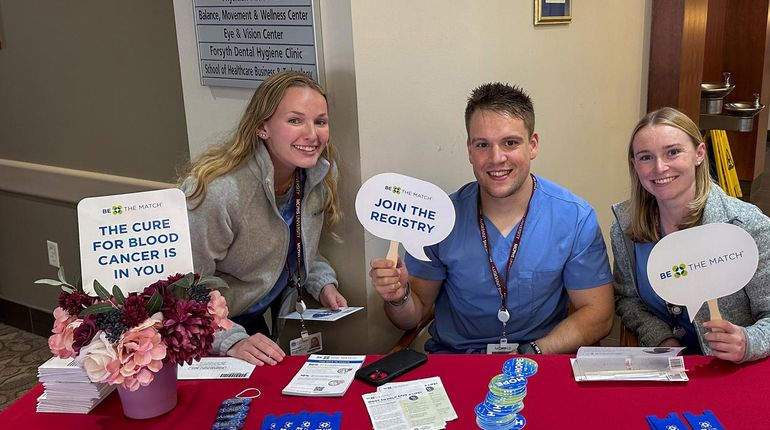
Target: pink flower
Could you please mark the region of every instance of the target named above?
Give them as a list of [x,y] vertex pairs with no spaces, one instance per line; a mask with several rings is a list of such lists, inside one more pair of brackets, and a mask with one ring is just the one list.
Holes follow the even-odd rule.
[[80,354],[77,359],[78,364],[84,368],[89,377],[92,382],[107,382],[111,383],[119,373],[120,363],[117,358],[116,351],[104,332],[101,332],[87,345],[81,348]]
[[117,357],[121,364],[120,375],[123,379],[122,383],[124,387],[132,391],[150,383],[153,378],[152,372],[157,372],[163,367],[162,361],[166,356],[166,347],[158,330],[161,325],[162,317],[161,313],[157,313],[136,327],[130,329],[123,334],[117,345]]
[[71,358],[77,355],[73,348],[74,336],[74,330],[80,325],[81,321],[75,316],[70,316],[67,311],[59,307],[54,310],[55,323],[52,331],[54,334],[48,338],[48,342],[49,348],[53,354],[61,358]]
[[52,329],[52,333],[61,333],[64,331],[68,324],[77,319],[77,316],[71,316],[67,311],[60,307],[54,309],[53,314],[55,318],[54,325]]
[[212,315],[215,329],[220,328],[227,330],[233,327],[233,322],[227,318],[229,311],[225,299],[218,290],[214,290],[209,293],[209,301],[207,305],[208,314]]

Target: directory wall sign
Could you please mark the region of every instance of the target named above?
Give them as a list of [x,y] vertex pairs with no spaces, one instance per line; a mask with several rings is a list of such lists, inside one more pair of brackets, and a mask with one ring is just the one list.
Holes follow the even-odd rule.
[[314,19],[313,0],[194,0],[195,23],[199,56],[201,84],[205,86],[219,86],[255,88],[270,75],[287,70],[303,72],[318,81],[318,61],[316,37],[317,27]]

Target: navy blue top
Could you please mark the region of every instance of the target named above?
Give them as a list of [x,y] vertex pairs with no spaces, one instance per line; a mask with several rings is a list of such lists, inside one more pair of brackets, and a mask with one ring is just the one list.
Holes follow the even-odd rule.
[[690,321],[688,311],[685,306],[681,306],[683,312],[674,318],[668,310],[666,303],[652,288],[647,273],[647,266],[650,254],[656,243],[649,242],[645,243],[634,243],[636,258],[636,273],[639,297],[655,315],[671,327],[678,326],[682,327],[685,331],[685,335],[680,339],[680,343],[687,348],[687,353],[698,354],[702,353],[697,333],[694,326]]

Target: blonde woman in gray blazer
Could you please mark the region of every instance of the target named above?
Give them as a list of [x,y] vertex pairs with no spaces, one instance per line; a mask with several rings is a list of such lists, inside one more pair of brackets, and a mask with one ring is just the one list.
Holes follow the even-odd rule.
[[[685,346],[692,352],[710,355],[733,362],[756,360],[770,355],[770,219],[754,206],[726,195],[709,177],[708,159],[698,127],[682,113],[671,108],[663,108],[650,113],[639,122],[632,135],[628,151],[632,190],[631,200],[612,206],[616,217],[611,230],[614,265],[616,309],[626,327],[636,332],[643,346]],[[720,222],[734,224],[746,230],[755,240],[759,249],[759,264],[756,273],[747,285],[739,291],[717,300],[724,320],[709,320],[709,311],[705,304],[699,309],[684,309],[684,313],[676,314],[676,306],[667,304],[650,289],[645,269],[649,250],[663,235],[698,225]],[[687,312],[696,314],[693,323],[689,324]]]

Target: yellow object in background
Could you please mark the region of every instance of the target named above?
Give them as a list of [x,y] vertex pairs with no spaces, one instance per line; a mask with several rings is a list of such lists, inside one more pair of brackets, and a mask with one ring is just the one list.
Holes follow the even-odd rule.
[[710,130],[709,135],[711,139],[719,185],[728,195],[739,198],[742,197],[742,193],[726,133],[724,130]]

